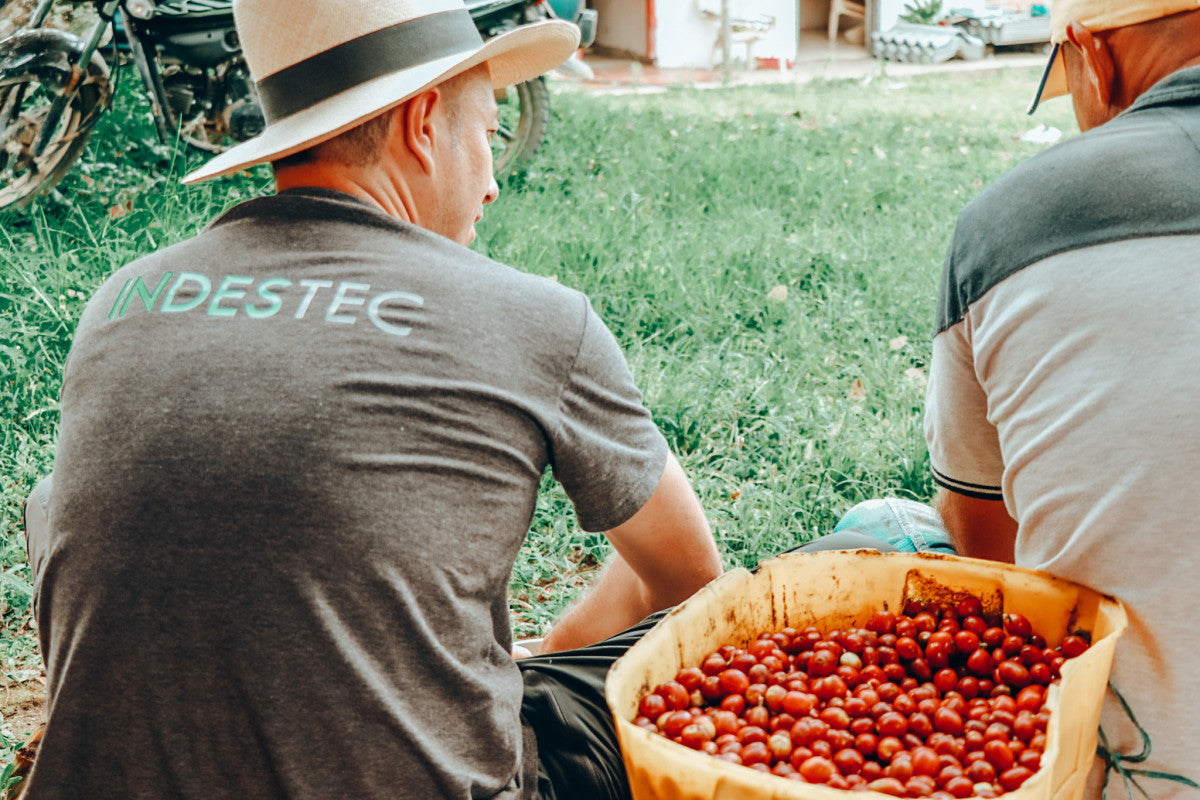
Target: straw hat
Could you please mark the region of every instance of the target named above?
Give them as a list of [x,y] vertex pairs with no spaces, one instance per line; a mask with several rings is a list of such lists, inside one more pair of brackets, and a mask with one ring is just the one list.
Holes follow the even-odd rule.
[[1093,33],[1141,23],[1189,10],[1200,8],[1200,0],[1053,0],[1050,22],[1052,50],[1047,65],[1028,111],[1032,115],[1042,100],[1064,95],[1068,93],[1065,67],[1061,53],[1062,45],[1067,39],[1066,28],[1071,21],[1079,22]]
[[462,0],[233,0],[234,17],[245,57],[261,98],[267,126],[261,135],[227,150],[184,178],[186,184],[225,175],[249,166],[282,158],[331,138],[472,67],[487,62],[496,89],[535,78],[566,60],[579,44],[579,29],[568,21],[548,20],[521,26],[484,42]]

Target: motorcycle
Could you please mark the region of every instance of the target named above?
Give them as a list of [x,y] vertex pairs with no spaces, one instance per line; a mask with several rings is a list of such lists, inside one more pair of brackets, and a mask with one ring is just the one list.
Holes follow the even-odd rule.
[[[494,169],[499,176],[513,171],[517,165],[530,159],[544,140],[549,120],[548,92],[544,75],[508,88],[497,95],[500,114],[500,129],[493,140]],[[510,30],[520,24],[544,19],[559,18],[574,22],[581,30],[581,47],[591,46],[595,39],[597,24],[597,11],[585,8],[585,0],[466,0],[466,5],[485,40]]]
[[[177,139],[200,151],[215,153],[262,133],[265,123],[259,99],[241,50],[232,13],[232,0],[97,0],[66,2],[73,6],[92,5],[91,18],[78,34],[46,24],[58,0],[38,0],[27,22],[14,34],[0,41],[0,208],[27,204],[62,180],[82,152],[99,118],[111,104],[121,67],[132,61],[138,70],[159,141],[169,145]],[[545,77],[538,77],[497,94],[501,109],[501,129],[493,142],[496,172],[503,175],[531,156],[543,141],[549,117]],[[558,16],[548,0],[468,0],[467,7],[485,40],[523,23]],[[559,6],[568,5],[587,45],[594,39],[596,12],[583,8],[584,0],[554,0]]]

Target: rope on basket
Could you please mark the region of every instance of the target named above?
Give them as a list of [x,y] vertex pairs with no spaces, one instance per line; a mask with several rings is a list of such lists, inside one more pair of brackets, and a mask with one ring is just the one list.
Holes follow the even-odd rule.
[[1136,754],[1128,755],[1117,752],[1110,746],[1103,728],[1099,728],[1099,742],[1097,746],[1097,756],[1103,760],[1105,764],[1101,800],[1107,800],[1108,781],[1112,772],[1116,772],[1121,778],[1128,797],[1132,800],[1134,787],[1145,800],[1154,800],[1137,780],[1135,776],[1173,781],[1192,788],[1200,789],[1200,784],[1181,775],[1154,770],[1126,768],[1125,764],[1141,763],[1147,759],[1151,752],[1151,740],[1148,733],[1137,720],[1127,702],[1110,681],[1107,688],[1117,699],[1126,715],[1136,728],[1142,739],[1142,750]]

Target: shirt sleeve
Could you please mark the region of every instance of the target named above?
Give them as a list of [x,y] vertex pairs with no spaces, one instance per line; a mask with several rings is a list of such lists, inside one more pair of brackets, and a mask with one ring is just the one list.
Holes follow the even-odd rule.
[[988,418],[987,397],[977,375],[966,322],[961,321],[935,336],[926,401],[925,430],[934,480],[946,489],[978,499],[1002,500],[1003,459],[997,430]]
[[552,443],[552,465],[555,474],[575,506],[581,526],[588,531],[608,530],[625,522],[641,508],[656,489],[666,464],[669,447],[645,406],[615,338],[586,302],[586,316],[579,349],[563,386],[558,403],[558,424]]

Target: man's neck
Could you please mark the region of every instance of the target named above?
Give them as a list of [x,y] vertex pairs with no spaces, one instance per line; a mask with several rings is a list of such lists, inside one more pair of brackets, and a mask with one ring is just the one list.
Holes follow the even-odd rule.
[[1184,68],[1200,65],[1200,50],[1196,43],[1200,41],[1200,10],[1176,14],[1151,22],[1111,31],[1108,36],[1108,43],[1114,54],[1119,73],[1117,91],[1114,97],[1115,104],[1125,109],[1159,81]]
[[408,222],[416,223],[413,211],[415,207],[411,193],[406,190],[406,184],[387,175],[385,170],[375,167],[370,170],[363,170],[330,165],[324,162],[314,161],[275,169],[277,191],[295,188],[308,187],[325,188],[343,192],[368,202],[388,214]]

